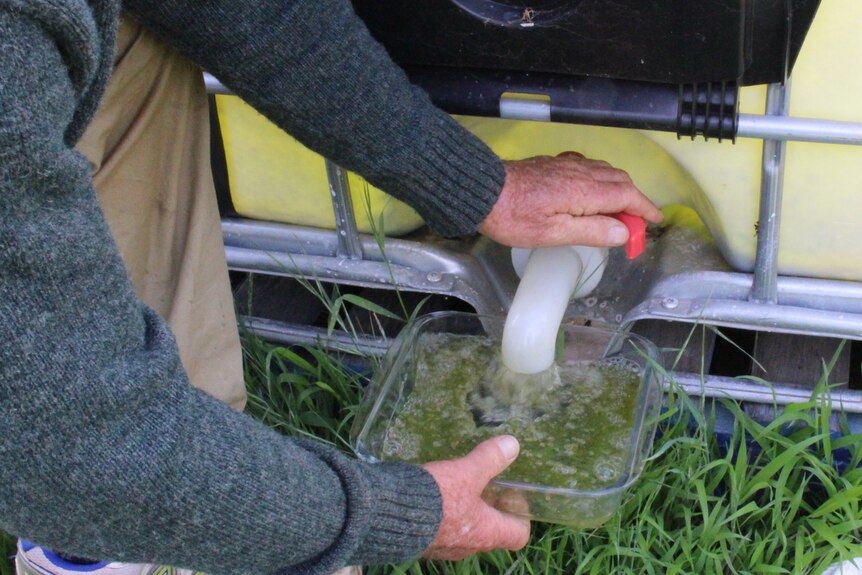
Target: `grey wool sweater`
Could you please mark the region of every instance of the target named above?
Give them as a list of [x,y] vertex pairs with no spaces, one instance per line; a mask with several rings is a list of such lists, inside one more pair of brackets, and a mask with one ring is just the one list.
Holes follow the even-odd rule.
[[[166,322],[137,300],[97,203],[87,161],[72,149],[95,111],[109,76],[120,0],[0,0],[0,528],[54,549],[101,559],[164,563],[218,573],[327,573],[342,565],[397,561],[416,556],[432,541],[441,520],[441,497],[432,477],[418,466],[361,463],[314,442],[283,437],[189,386]],[[503,184],[500,159],[428,102],[370,37],[345,0],[130,0],[122,6],[303,142],[413,205],[437,232],[447,235],[470,233],[489,212]]]

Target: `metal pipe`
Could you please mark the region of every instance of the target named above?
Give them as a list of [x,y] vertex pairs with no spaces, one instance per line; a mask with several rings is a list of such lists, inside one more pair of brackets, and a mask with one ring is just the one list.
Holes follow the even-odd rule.
[[[672,372],[671,377],[688,395],[718,398],[726,398],[744,402],[763,404],[788,405],[811,401],[812,389],[779,385],[769,386],[752,382],[748,382],[743,379],[710,375],[702,377],[700,374]],[[862,413],[862,394],[853,390],[831,390],[828,398],[835,410],[850,413]],[[820,401],[826,401],[825,397]]]
[[694,302],[678,300],[681,309],[679,313],[672,313],[678,310],[663,310],[659,301],[651,301],[643,307],[636,308],[635,313],[625,315],[621,323],[627,325],[639,319],[661,319],[676,320],[742,329],[764,330],[772,332],[862,340],[862,314],[839,311],[827,311],[816,309],[783,305],[767,305],[760,303],[708,299]]
[[267,341],[287,345],[303,345],[322,346],[330,350],[336,350],[364,356],[380,356],[385,355],[391,345],[392,340],[388,338],[363,335],[354,336],[343,332],[336,331],[329,333],[327,329],[244,315],[238,317],[238,323],[242,329]]
[[501,118],[520,120],[540,121],[551,122],[551,105],[550,98],[542,99],[515,97],[507,94],[503,94],[500,99],[499,109]]
[[[777,303],[778,255],[780,227],[780,221],[786,149],[786,140],[763,140],[763,153],[759,217],[757,225],[757,247],[753,282],[750,299],[755,302],[772,304]],[[770,84],[767,91],[766,115],[786,116],[789,111],[790,79],[783,84]]]
[[337,255],[352,259],[363,259],[363,253],[351,197],[347,173],[332,161],[326,159],[325,164],[336,225],[338,244]]
[[[663,309],[668,313],[684,309],[683,301],[700,301],[705,302],[724,301],[732,304],[749,305],[747,299],[750,292],[753,278],[751,274],[739,272],[701,271],[692,271],[672,274],[653,283],[650,288],[650,298],[660,302],[667,297],[679,300],[680,305]],[[778,280],[778,293],[779,305],[806,308],[827,312],[843,312],[857,314],[862,314],[862,282],[847,280],[837,280],[788,276],[780,276]]]
[[[848,145],[862,145],[862,122],[850,122],[811,118],[749,114],[741,113],[738,118],[738,128],[736,136],[740,138],[768,139],[775,140]],[[231,94],[230,90],[209,73],[203,73],[207,92],[211,94]],[[537,105],[535,101],[523,103],[531,115],[535,115]],[[518,109],[520,104],[510,100],[507,104],[506,114],[511,115],[513,109]],[[581,122],[590,125],[593,122]],[[547,114],[543,110],[543,116]]]
[[750,114],[739,114],[737,137],[775,140],[854,145],[862,145],[862,123],[783,116],[773,116]]
[[229,95],[233,93],[217,79],[209,73],[205,72],[203,74],[204,82],[207,93],[213,94]]

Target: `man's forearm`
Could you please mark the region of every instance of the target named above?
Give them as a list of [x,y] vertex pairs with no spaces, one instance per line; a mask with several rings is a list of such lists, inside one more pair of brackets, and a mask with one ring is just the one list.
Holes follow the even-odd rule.
[[444,113],[434,107],[425,93],[412,85],[354,13],[349,0],[310,0],[238,2],[234,0],[163,0],[129,0],[124,5],[131,13],[213,74],[271,120],[311,148],[367,178],[373,184],[412,205],[437,232],[451,236],[473,233],[495,203],[505,179],[502,164],[493,152]]

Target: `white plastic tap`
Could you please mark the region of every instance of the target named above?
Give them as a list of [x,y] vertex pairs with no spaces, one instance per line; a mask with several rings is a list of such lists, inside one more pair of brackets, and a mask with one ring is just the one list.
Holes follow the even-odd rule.
[[[505,322],[502,343],[502,361],[510,371],[523,374],[533,374],[545,371],[553,365],[557,334],[570,300],[588,295],[600,282],[607,260],[608,248],[584,246],[563,246],[559,247],[530,249],[512,248],[513,266],[521,279]],[[616,216],[629,227],[628,255],[631,260],[642,252],[645,244],[645,222],[640,218],[623,214]]]
[[507,368],[515,373],[532,374],[547,370],[554,362],[555,342],[560,325],[571,298],[587,296],[597,285],[603,274],[607,257],[607,249],[584,246],[564,246],[529,250],[516,248],[512,250],[513,264],[521,279],[505,322],[502,343],[502,359]]

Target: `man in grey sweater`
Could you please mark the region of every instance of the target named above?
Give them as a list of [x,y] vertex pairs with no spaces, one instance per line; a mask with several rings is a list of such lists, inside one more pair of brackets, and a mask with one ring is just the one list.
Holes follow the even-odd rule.
[[[480,488],[517,455],[517,443],[508,437],[489,441],[463,460],[417,466],[361,464],[315,442],[282,437],[189,385],[171,332],[163,318],[138,300],[98,203],[88,162],[75,148],[101,100],[113,65],[120,0],[0,0],[0,337],[0,528],[48,547],[92,558],[188,566],[214,573],[328,573],[343,565],[398,561],[420,555],[455,559],[480,550],[524,546],[529,526],[483,505]],[[260,0],[248,3],[224,0],[129,0],[121,6],[299,140],[416,208],[432,229],[448,237],[481,232],[504,244],[524,246],[566,244],[621,245],[627,231],[606,215],[624,211],[658,222],[660,214],[620,170],[575,156],[504,163],[415,89],[364,29],[346,0]]]

